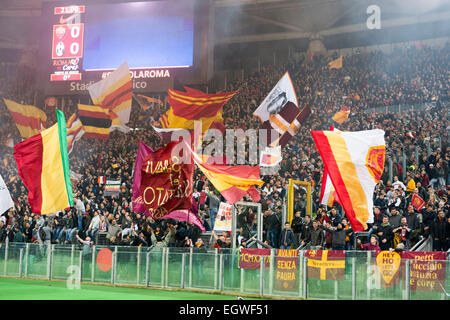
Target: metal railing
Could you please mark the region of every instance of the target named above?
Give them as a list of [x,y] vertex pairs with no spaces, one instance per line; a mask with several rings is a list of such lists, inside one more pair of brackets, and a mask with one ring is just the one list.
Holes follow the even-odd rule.
[[[88,248],[75,245],[58,245],[16,244],[12,243],[0,248],[0,276],[66,281],[70,278],[78,279],[80,284],[97,283],[165,288],[180,288],[188,290],[202,290],[230,294],[301,299],[350,299],[354,300],[413,299],[449,300],[446,292],[450,292],[449,261],[439,261],[445,269],[446,280],[439,282],[442,290],[438,286],[426,292],[420,292],[410,287],[411,276],[409,259],[399,270],[398,279],[389,286],[382,286],[380,271],[375,267],[376,257],[374,252],[366,251],[345,251],[345,273],[338,279],[327,279],[336,277],[336,273],[321,272],[320,278],[310,273],[310,259],[306,255],[307,250],[298,250],[298,256],[290,257],[290,272],[280,271],[276,249],[272,249],[270,256],[261,256],[258,267],[253,269],[240,268],[240,261],[245,260],[238,250],[210,250],[206,253],[196,253],[195,248],[175,248],[119,247],[95,246]],[[111,255],[105,260],[105,252]],[[284,285],[290,281],[290,286]]]

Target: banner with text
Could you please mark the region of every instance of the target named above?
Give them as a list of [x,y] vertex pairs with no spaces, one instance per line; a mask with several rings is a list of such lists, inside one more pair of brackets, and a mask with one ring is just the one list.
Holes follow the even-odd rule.
[[265,268],[268,268],[270,265],[270,261],[271,249],[259,249],[245,248],[241,248],[239,254],[239,268],[246,269],[250,269],[254,270],[256,269],[260,269],[261,263],[261,259],[264,259]]
[[216,218],[214,226],[214,231],[231,231],[232,229],[232,205],[227,203],[221,202],[219,208]]
[[276,283],[275,287],[277,290],[288,291],[298,290],[298,265],[299,261],[298,257],[299,251],[297,250],[291,250],[277,249],[276,266]]

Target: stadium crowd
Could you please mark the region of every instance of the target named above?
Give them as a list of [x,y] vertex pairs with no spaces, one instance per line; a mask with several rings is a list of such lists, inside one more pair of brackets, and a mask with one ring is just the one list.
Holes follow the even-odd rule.
[[[313,113],[282,151],[283,159],[277,175],[261,176],[265,183],[260,188],[263,213],[263,246],[275,248],[294,248],[307,243],[316,248],[372,250],[378,248],[385,250],[403,246],[408,250],[423,237],[432,237],[434,250],[448,250],[450,234],[449,189],[450,182],[449,165],[450,158],[448,108],[449,83],[448,79],[449,43],[441,47],[407,48],[388,54],[380,51],[346,56],[342,69],[329,69],[327,62],[337,57],[314,57],[312,61],[302,59],[277,66],[265,66],[241,80],[228,84],[227,91],[240,89],[238,94],[224,107],[224,122],[227,128],[257,129],[260,124],[251,114],[285,72],[289,71],[297,94],[300,107],[310,104]],[[22,139],[2,100],[0,107],[0,171],[15,202],[15,206],[0,217],[0,243],[11,242],[75,243],[86,240],[94,242],[100,231],[105,237],[106,244],[135,246],[204,247],[200,236],[201,230],[192,223],[162,219],[158,221],[144,215],[133,213],[131,206],[132,177],[137,148],[140,140],[155,149],[163,146],[158,135],[150,128],[167,109],[156,104],[144,112],[134,101],[129,126],[133,129],[130,133],[112,132],[109,140],[82,139],[76,143],[70,158],[70,169],[79,176],[73,182],[75,206],[50,216],[40,216],[32,212],[27,202],[27,190],[18,176],[12,148],[5,145],[10,137],[16,144]],[[319,199],[323,165],[309,130],[327,130],[331,124],[342,130],[354,131],[378,128],[385,130],[386,150],[386,163],[382,177],[374,193],[374,223],[368,226],[369,237],[358,242],[341,207],[337,204],[332,208],[319,205]],[[207,231],[212,230],[219,205],[223,199],[208,180],[196,168],[194,186],[194,196],[198,209],[197,213]],[[282,207],[287,196],[287,185],[290,178],[312,183],[313,214],[308,216],[306,208],[306,191],[300,187],[295,192],[294,219],[282,226]],[[252,209],[239,210],[237,221],[239,232],[237,245],[246,246],[255,235],[257,216]],[[11,83],[3,81],[0,90],[4,97],[20,102],[32,104],[32,95],[21,96]],[[119,196],[104,196],[104,185],[99,183],[98,176],[121,180]],[[427,104],[427,108],[399,113],[385,112],[384,108],[389,106]],[[340,125],[330,119],[343,105],[352,109],[347,123]],[[214,234],[214,247],[228,248],[232,245],[229,233]],[[67,119],[77,109],[75,97],[68,97],[64,110]],[[417,193],[427,204],[418,212],[411,204],[412,193]],[[54,109],[46,108],[48,127],[55,122]],[[389,179],[389,165],[392,161],[392,180]],[[411,131],[415,137],[406,136]]]

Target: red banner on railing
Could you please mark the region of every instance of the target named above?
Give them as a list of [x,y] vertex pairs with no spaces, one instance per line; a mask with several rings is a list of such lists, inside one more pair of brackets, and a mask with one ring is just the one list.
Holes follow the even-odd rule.
[[276,264],[276,290],[284,290],[288,291],[297,290],[298,286],[298,258],[299,250],[286,250],[280,249],[277,251]]
[[248,269],[259,269],[261,264],[261,258],[265,259],[264,260],[265,266],[267,269],[270,265],[270,259],[271,249],[259,249],[241,248],[239,255],[239,268]]
[[411,260],[410,269],[410,289],[420,291],[434,291],[443,292],[443,288],[445,287],[446,269],[446,252],[406,252],[402,252],[402,258]]
[[345,251],[335,250],[308,250],[305,255],[308,259],[307,268],[308,266],[308,277],[313,278],[317,278],[321,280],[344,280],[345,276]]

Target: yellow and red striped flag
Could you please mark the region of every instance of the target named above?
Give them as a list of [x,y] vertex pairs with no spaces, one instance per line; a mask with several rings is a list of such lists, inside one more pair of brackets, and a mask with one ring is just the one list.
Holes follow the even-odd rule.
[[326,167],[324,169],[322,183],[321,189],[320,200],[319,199],[320,204],[325,205],[329,207],[333,206],[335,202],[336,202],[340,203],[336,192],[334,188]]
[[83,124],[82,124],[80,119],[77,119],[76,113],[74,113],[68,120],[66,125],[67,131],[67,142],[68,152],[69,154],[73,151],[74,143],[79,140],[81,139],[85,132],[83,128]]
[[66,122],[63,113],[57,109],[57,123],[51,127],[29,138],[14,146],[14,156],[17,164],[19,175],[28,190],[28,201],[32,209],[32,213],[43,214],[50,214],[67,208],[73,205],[73,198],[68,157],[66,135]]
[[21,136],[26,139],[39,133],[45,126],[47,116],[44,111],[34,106],[28,105],[23,105],[8,99],[4,99],[4,101],[19,131]]
[[160,121],[163,128],[171,128],[194,129],[194,120],[202,121],[202,128],[201,132],[204,133],[208,130],[213,122],[217,119],[218,115],[222,108],[238,91],[213,94],[206,94],[198,90],[187,88],[191,90],[185,92],[169,89],[168,94],[168,101],[171,107],[161,118]]
[[208,163],[208,156],[201,156],[194,152],[192,150],[189,145],[186,144],[193,156],[194,161],[202,172],[227,201],[229,204],[233,204],[240,200],[247,194],[251,196],[254,202],[258,202],[260,199],[260,194],[254,185],[263,185],[264,183],[260,178],[260,167],[258,166],[253,167],[245,165],[235,166],[229,166],[222,164],[214,164]]
[[336,192],[352,227],[354,231],[362,231],[367,229],[367,223],[373,223],[373,193],[376,185],[379,181],[384,170],[385,154],[385,148],[384,131],[379,129],[354,132],[328,131],[311,131],[313,137]]
[[116,70],[100,81],[89,86],[89,92],[94,105],[103,107],[108,109],[118,116],[118,118],[114,119],[111,127],[111,131],[118,129],[124,131],[122,127],[129,122],[130,117],[133,93],[132,92],[132,82],[128,64],[125,62]]
[[[339,203],[339,199],[335,190],[333,186],[332,182],[328,173],[327,167],[325,166],[323,173],[322,183],[321,188],[320,201],[319,199],[320,204],[332,207],[336,201]],[[330,130],[330,131],[339,130],[332,126],[331,125]]]

